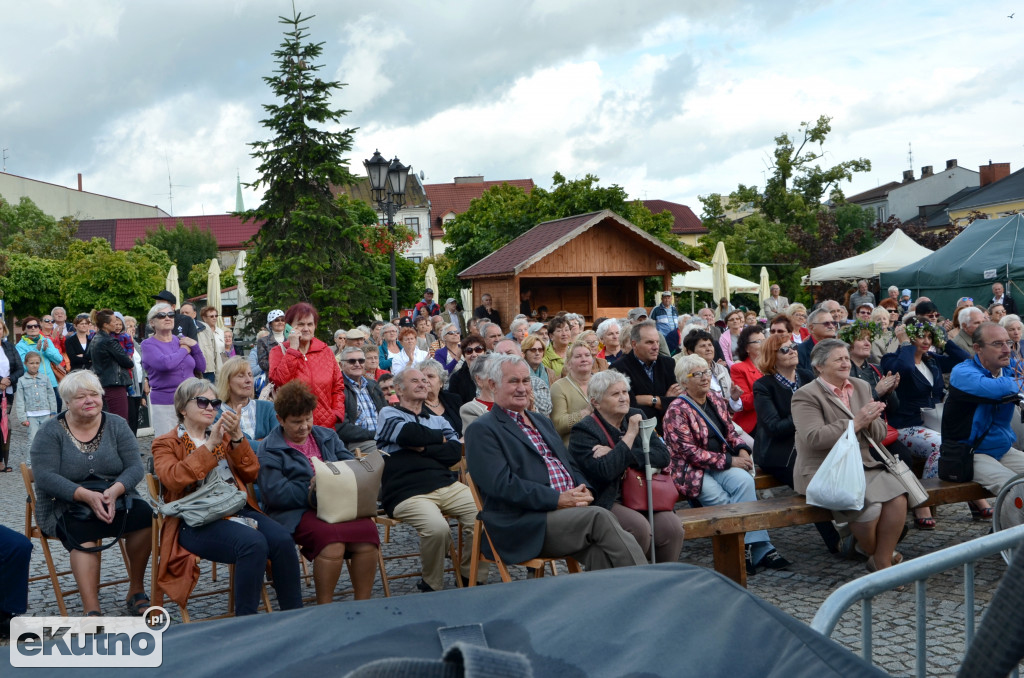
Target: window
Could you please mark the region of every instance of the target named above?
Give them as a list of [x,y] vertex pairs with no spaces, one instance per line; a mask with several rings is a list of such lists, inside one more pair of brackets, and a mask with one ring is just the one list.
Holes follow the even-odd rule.
[[879,205],[877,208],[877,222],[884,222],[887,220],[886,207],[885,205]]
[[423,257],[419,256],[410,256],[406,258],[416,264],[422,263],[421,262]]
[[419,219],[418,217],[405,217],[404,222],[407,227],[414,231],[417,237],[419,237],[422,235],[420,230]]

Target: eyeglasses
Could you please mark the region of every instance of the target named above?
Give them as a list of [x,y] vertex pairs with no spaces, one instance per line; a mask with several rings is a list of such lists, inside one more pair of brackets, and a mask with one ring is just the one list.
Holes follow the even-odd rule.
[[466,348],[463,353],[470,354],[481,354],[486,352],[485,348],[481,346],[475,346],[477,347]]
[[206,317],[210,317],[215,318],[219,317],[219,314],[214,312],[212,312],[206,314]]
[[25,325],[25,329],[39,329],[41,325],[37,324],[27,324],[29,325]]
[[175,314],[172,312],[160,312],[152,316],[156,319],[164,319],[173,318]]
[[42,322],[47,323],[53,323],[55,319],[51,318],[42,318]]
[[699,379],[710,378],[711,374],[712,374],[711,370],[704,370],[702,371],[693,372],[689,373],[688,378],[693,378],[695,377]]
[[985,345],[1001,349],[1003,348],[1012,347],[1012,342],[1008,341],[997,341],[993,342],[987,342]]
[[533,347],[526,350],[526,352],[531,352],[544,353],[546,349],[542,346],[536,346],[538,347]]
[[973,303],[973,298],[969,297],[963,297],[959,299],[958,303],[966,302]]
[[212,406],[213,409],[217,409],[221,406],[222,402],[220,399],[212,399],[200,396],[190,399],[195,401],[198,408],[203,410],[208,409]]
[[358,365],[362,365],[366,362],[365,358],[361,359],[345,359],[348,364],[353,366]]
[[827,322],[810,323],[813,325],[821,325],[827,327],[834,327],[832,328],[838,327],[838,323],[834,321],[825,321]]
[[796,350],[796,346],[789,344],[791,345],[786,345],[779,348],[778,352],[783,355],[786,355]]
[[936,312],[932,313],[928,313],[923,316],[931,319],[936,319],[940,317],[940,313]]

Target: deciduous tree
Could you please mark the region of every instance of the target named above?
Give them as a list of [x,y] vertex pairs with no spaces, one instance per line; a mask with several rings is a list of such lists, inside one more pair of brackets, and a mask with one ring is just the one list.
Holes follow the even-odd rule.
[[202,230],[194,225],[187,226],[179,219],[172,229],[161,223],[156,230],[148,232],[145,238],[138,240],[136,244],[148,244],[165,252],[172,263],[177,264],[179,287],[184,296],[197,294],[189,289],[189,273],[195,265],[204,261],[208,261],[217,255],[217,240],[209,231]]

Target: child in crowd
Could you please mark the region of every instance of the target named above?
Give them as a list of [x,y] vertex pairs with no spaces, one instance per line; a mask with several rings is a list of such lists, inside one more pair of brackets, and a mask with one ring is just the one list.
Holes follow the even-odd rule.
[[30,447],[39,428],[57,412],[56,398],[47,376],[40,373],[41,355],[34,351],[28,351],[24,358],[26,372],[18,382],[14,398],[15,421],[20,421],[24,427],[28,427],[29,445]]

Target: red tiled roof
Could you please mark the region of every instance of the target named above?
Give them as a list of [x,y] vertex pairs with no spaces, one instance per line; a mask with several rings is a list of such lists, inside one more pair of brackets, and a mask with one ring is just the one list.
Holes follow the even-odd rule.
[[541,223],[458,274],[459,278],[466,278],[507,274],[517,274],[587,230],[609,219],[649,242],[651,246],[661,250],[685,270],[695,270],[697,265],[682,255],[635,226],[609,209]]
[[103,220],[87,220],[80,223],[78,235],[81,239],[90,239],[96,235],[112,240],[109,234],[109,224],[115,221],[112,245],[114,250],[127,250],[134,246],[137,240],[146,238],[147,232],[157,230],[162,224],[167,228],[174,228],[179,220],[187,227],[195,226],[212,234],[217,241],[219,250],[231,250],[248,249],[246,243],[258,230],[262,222],[243,222],[241,218],[231,215],[211,215],[205,216]]
[[855,195],[847,197],[846,201],[850,203],[856,203],[873,201],[887,196],[889,191],[904,184],[893,181]]
[[703,234],[708,232],[698,217],[687,205],[659,199],[643,200],[643,204],[655,215],[667,210],[673,215],[674,221],[672,229],[672,234]]
[[532,179],[485,181],[473,183],[458,183],[430,184],[423,186],[431,205],[431,237],[439,237],[443,232],[443,218],[450,213],[460,214],[468,210],[471,201],[481,196],[486,190],[505,183],[523,189],[527,194],[531,193],[535,185]]

